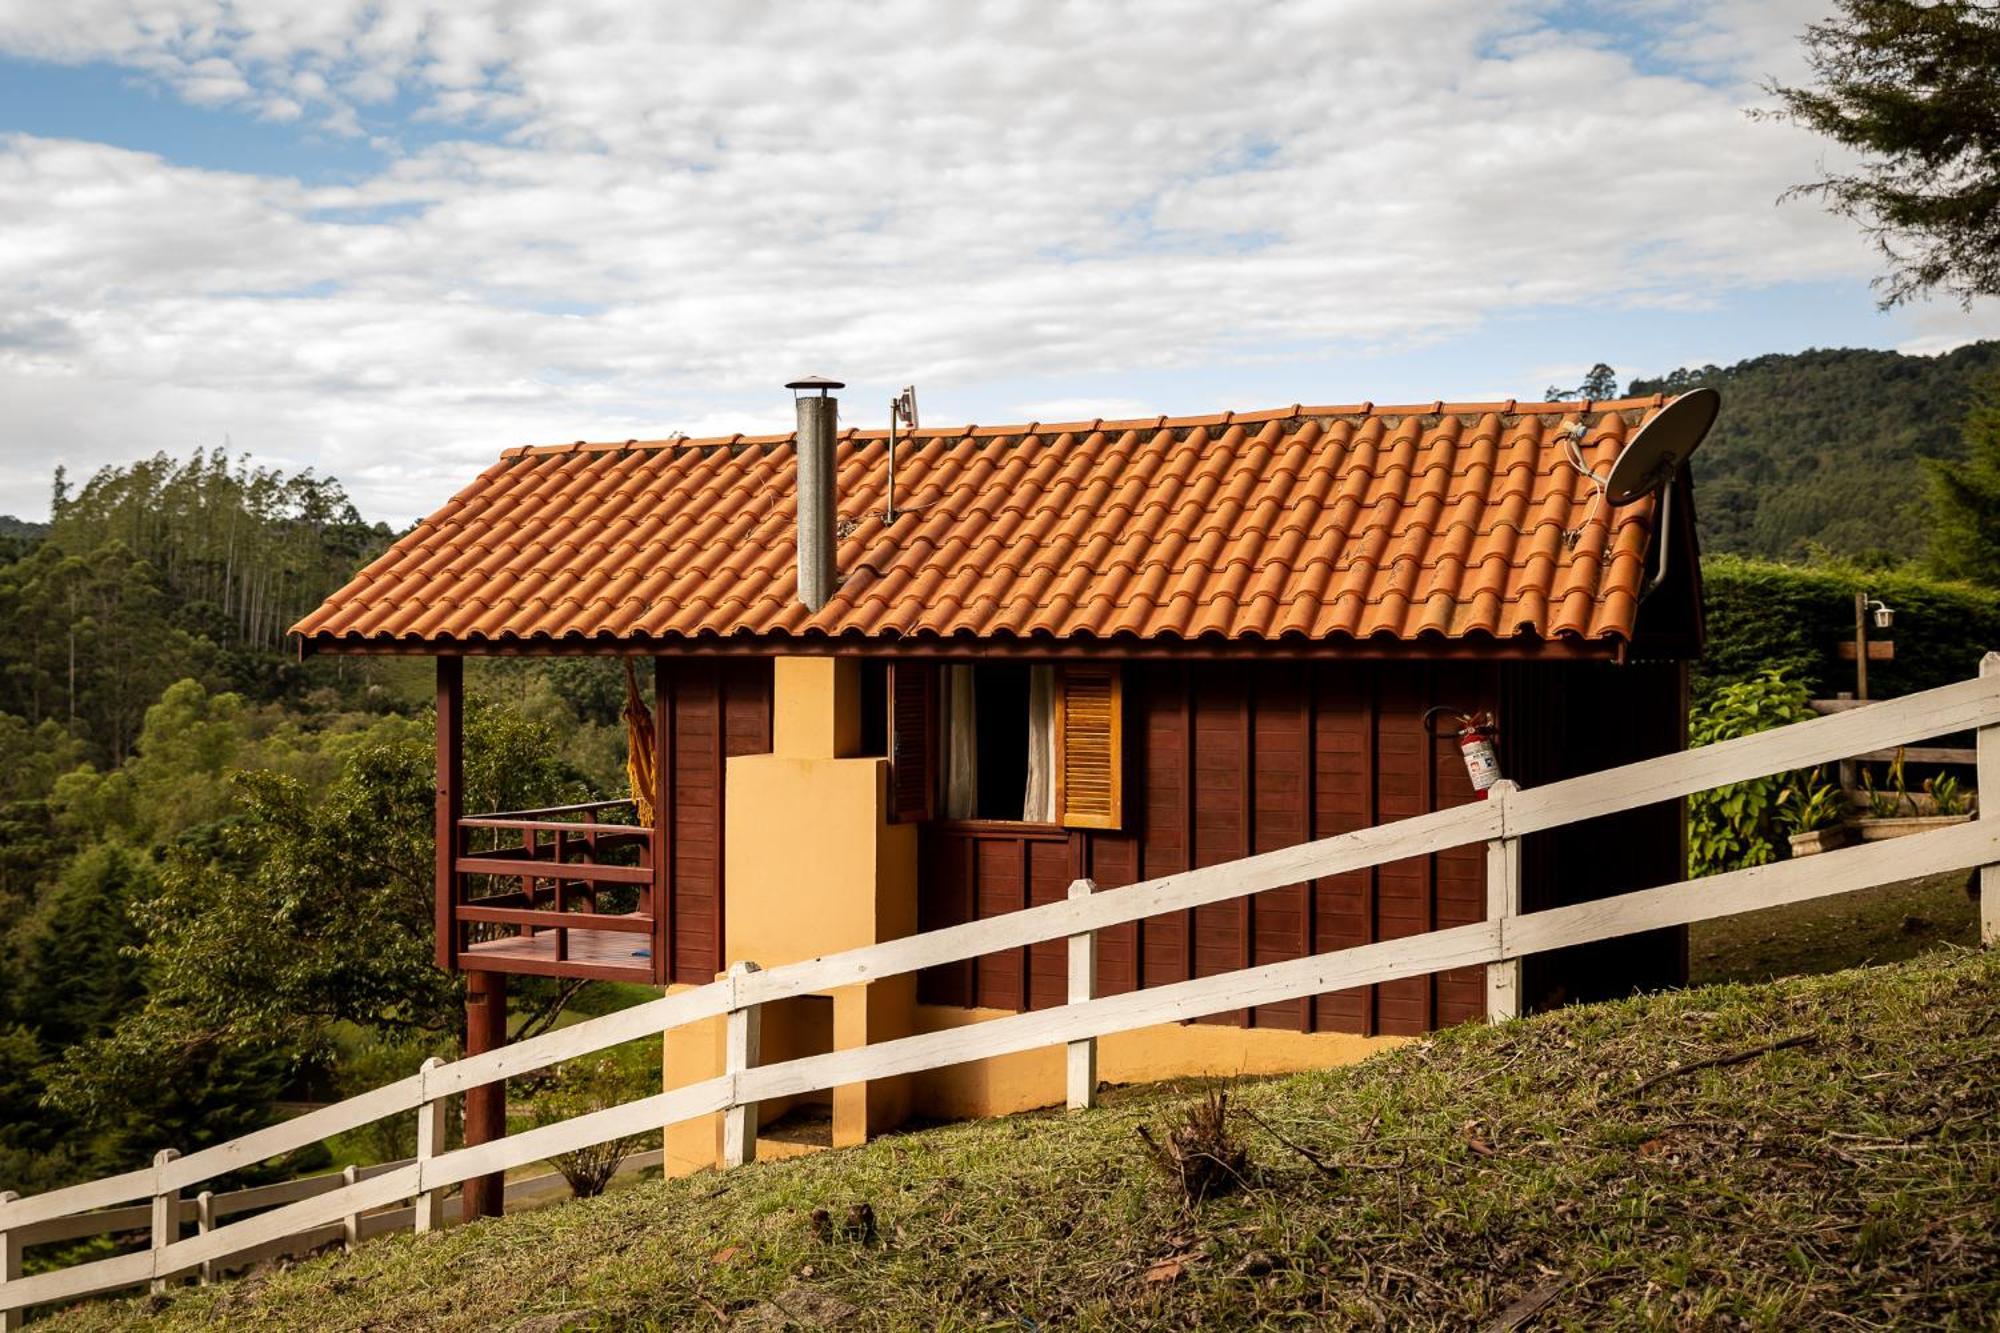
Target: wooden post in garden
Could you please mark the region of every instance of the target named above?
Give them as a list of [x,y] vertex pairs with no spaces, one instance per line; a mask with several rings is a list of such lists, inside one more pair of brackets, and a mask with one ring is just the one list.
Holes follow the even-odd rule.
[[[1837,771],[1838,775],[1837,779],[1841,792],[1843,803],[1841,809],[1844,818],[1849,812],[1848,802],[1850,797],[1860,790],[1859,777],[1860,771],[1858,761],[1850,757],[1839,760]],[[1845,700],[1851,696],[1845,691],[1836,694],[1836,700]]]
[[1864,701],[1868,700],[1868,650],[1866,629],[1868,609],[1868,597],[1866,591],[1857,591],[1855,595],[1855,622],[1854,641],[1856,665],[1856,699]]
[[[1068,1043],[1066,1077],[1068,1109],[1086,1109],[1094,1105],[1097,1082],[1097,1043],[1094,1037]],[[1073,1005],[1095,1000],[1097,984],[1096,972],[1095,931],[1068,937],[1068,1003]],[[1081,877],[1070,884],[1067,895],[1071,900],[1086,898],[1096,891],[1094,881]]]

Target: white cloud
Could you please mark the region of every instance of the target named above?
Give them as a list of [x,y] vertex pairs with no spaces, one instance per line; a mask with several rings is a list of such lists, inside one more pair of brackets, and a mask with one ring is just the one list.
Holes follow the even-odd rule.
[[[871,405],[905,381],[942,388],[1164,372],[1351,346],[1420,345],[1524,308],[1577,305],[1644,313],[1785,283],[1866,276],[1873,258],[1848,224],[1774,197],[1812,172],[1824,145],[1741,113],[1817,6],[1626,1],[1594,33],[1547,29],[1537,5],[1477,0],[942,6],[910,0],[813,6],[457,3],[445,9],[381,0],[225,3],[0,0],[0,50],[58,61],[114,60],[161,80],[185,98],[388,144],[402,136],[384,108],[411,109],[431,144],[346,187],[202,170],[119,149],[22,137],[0,140],[0,390],[11,404],[0,471],[0,510],[39,501],[52,440],[74,466],[221,439],[341,475],[371,512],[405,519],[428,508],[506,443],[783,426],[782,380],[807,369],[844,374]],[[1117,399],[1057,402],[1016,392],[995,401],[1047,419],[1125,411]]]
[[1982,299],[1975,302],[1969,312],[1956,305],[1940,303],[1917,307],[1912,314],[1910,336],[1897,343],[1895,350],[1911,355],[1934,355],[1946,352],[1982,337],[1992,337],[2000,327],[2000,300]]

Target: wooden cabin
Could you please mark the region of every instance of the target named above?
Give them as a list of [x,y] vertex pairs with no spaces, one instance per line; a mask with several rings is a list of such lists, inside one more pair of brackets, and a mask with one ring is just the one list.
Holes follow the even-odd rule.
[[[1476,799],[1449,715],[1492,713],[1503,773],[1526,787],[1684,747],[1687,665],[1701,647],[1701,603],[1690,477],[1617,508],[1569,460],[1560,432],[1577,430],[1584,464],[1601,472],[1661,401],[1320,406],[1202,416],[906,432],[892,454],[885,431],[836,428],[831,385],[813,384],[799,398],[801,430],[788,435],[514,448],[296,627],[307,653],[424,653],[438,662],[437,963],[468,974],[474,1049],[503,1040],[504,977],[529,974],[695,985],[745,958],[765,967],[1056,900],[1080,877],[1102,890]],[[465,813],[460,802],[463,658],[475,654],[614,654],[649,660],[654,771],[647,799],[557,810]],[[1101,992],[1149,986],[1482,919],[1483,850],[1470,847],[1105,931],[1098,946]],[[1107,1080],[1286,1069],[1356,1058],[1378,1042],[1482,1017],[1483,979],[1477,967],[1105,1039],[1099,1059]],[[798,1001],[764,1028],[767,1059],[835,1049],[1064,1001],[1065,954],[1060,942]],[[819,1105],[765,1106],[766,1118],[820,1119],[831,1142],[854,1142],[909,1115],[972,1116],[1062,1100],[1058,1050],[834,1092]],[[1530,837],[1523,851],[1527,907],[1550,906],[1682,878],[1683,821],[1664,807]],[[1668,933],[1531,961],[1526,993],[1543,1005],[1682,980],[1684,939]],[[670,1035],[667,1078],[676,1085],[720,1070],[719,1030]],[[712,1126],[670,1132],[676,1170],[714,1161]],[[474,1137],[500,1132],[497,1105],[469,1111]]]

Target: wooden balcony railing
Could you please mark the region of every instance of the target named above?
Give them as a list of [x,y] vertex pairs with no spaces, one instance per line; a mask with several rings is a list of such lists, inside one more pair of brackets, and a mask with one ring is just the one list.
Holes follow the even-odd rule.
[[653,830],[635,823],[613,821],[614,812],[634,810],[630,799],[461,816],[449,874],[438,890],[450,896],[440,916],[447,923],[450,966],[458,970],[507,972],[662,984],[666,956],[665,913],[655,911]]

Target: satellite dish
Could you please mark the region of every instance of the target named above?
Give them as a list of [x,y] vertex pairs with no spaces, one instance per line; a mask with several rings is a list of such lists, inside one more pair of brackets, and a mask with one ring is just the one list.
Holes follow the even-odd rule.
[[1711,429],[1720,409],[1720,395],[1712,388],[1702,387],[1680,395],[1661,408],[1627,444],[1616,459],[1605,482],[1605,499],[1615,507],[1640,499],[1671,479]]

